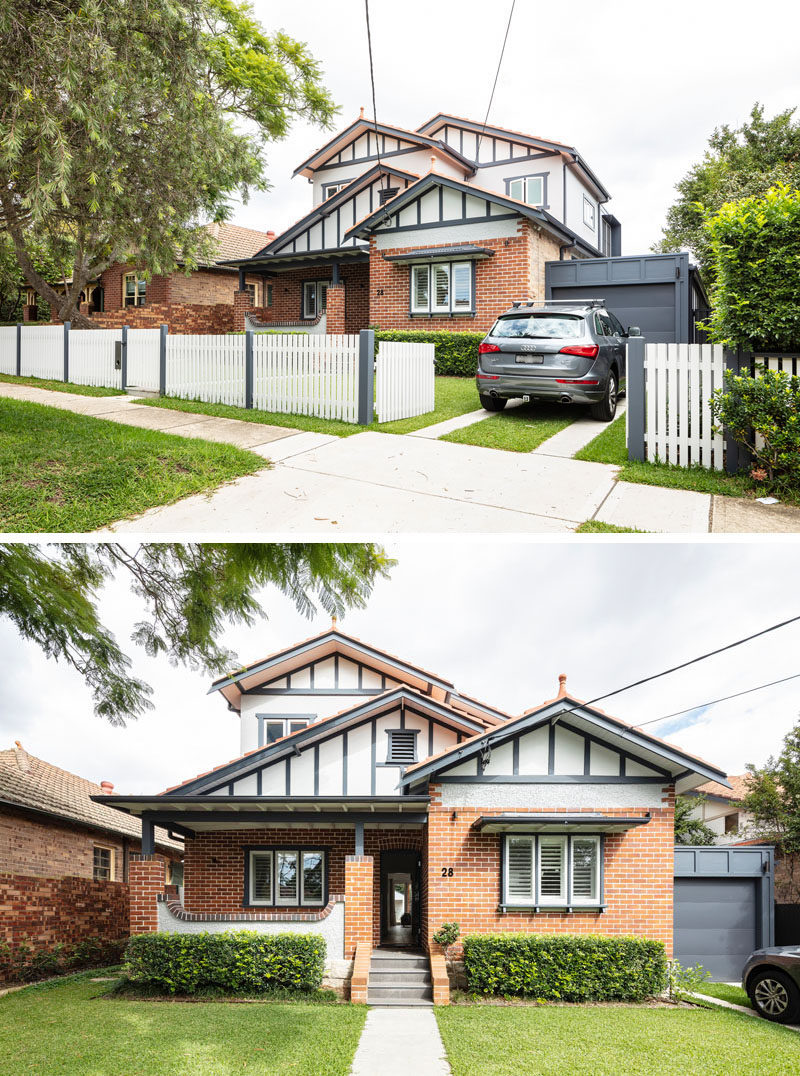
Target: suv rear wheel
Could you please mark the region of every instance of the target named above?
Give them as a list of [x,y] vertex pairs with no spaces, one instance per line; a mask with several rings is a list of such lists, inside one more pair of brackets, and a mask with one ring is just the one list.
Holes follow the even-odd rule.
[[482,407],[489,411],[500,411],[505,408],[507,401],[505,398],[494,397],[487,395],[479,394],[479,399]]
[[617,406],[617,377],[616,372],[612,370],[609,374],[606,391],[604,398],[601,402],[591,406],[591,413],[592,417],[599,421],[610,422],[615,417]]
[[785,1024],[800,1022],[800,991],[790,977],[777,969],[765,968],[754,975],[748,984],[748,994],[757,1012],[766,1019]]

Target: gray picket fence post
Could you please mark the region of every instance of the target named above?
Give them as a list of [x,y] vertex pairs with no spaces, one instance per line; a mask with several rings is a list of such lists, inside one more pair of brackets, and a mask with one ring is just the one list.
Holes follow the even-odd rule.
[[629,337],[627,344],[627,418],[628,456],[629,460],[645,462],[646,457],[645,431],[646,399],[644,362],[645,358],[645,337]]
[[167,344],[167,338],[169,329],[167,324],[161,324],[160,329],[159,352],[159,395],[162,396],[166,395]]
[[63,324],[63,380],[65,383],[69,381],[69,338],[71,327],[71,321],[65,321]]
[[252,328],[246,325],[245,334],[245,409],[253,409],[254,379],[253,372],[254,360],[254,334]]
[[22,330],[22,323],[17,323],[16,330],[16,376],[21,376],[21,344],[22,340],[21,336]]
[[[735,441],[726,426],[723,431],[725,450],[725,471],[729,474],[736,474],[744,470],[748,470],[752,464],[752,456],[746,448]],[[735,351],[729,350],[724,350],[724,360],[725,368],[733,371],[737,375],[743,371],[750,373],[752,365],[752,353],[744,353],[740,348]],[[750,438],[754,439],[754,431],[750,430]]]
[[360,330],[359,338],[358,395],[357,421],[359,425],[369,425],[373,422],[374,414],[374,371],[375,349],[375,335],[374,330]]
[[127,385],[127,360],[128,338],[128,326],[122,326],[121,333],[121,383],[122,391],[125,392]]

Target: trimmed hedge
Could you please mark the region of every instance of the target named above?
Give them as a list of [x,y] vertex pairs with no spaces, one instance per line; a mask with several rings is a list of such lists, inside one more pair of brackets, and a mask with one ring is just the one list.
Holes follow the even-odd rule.
[[486,995],[522,996],[554,1001],[575,1001],[642,1000],[665,990],[667,977],[667,961],[663,943],[629,936],[503,934],[499,935],[468,935],[463,942],[465,967],[469,991]]
[[426,331],[375,331],[376,342],[384,341],[433,343],[435,348],[435,373],[442,376],[474,377],[477,369],[477,347],[487,334],[475,332]]
[[203,989],[214,988],[233,993],[306,992],[317,990],[322,981],[327,944],[321,935],[285,933],[268,935],[244,930],[234,932],[189,934],[151,933],[131,937],[125,955],[125,971],[131,981],[157,986],[170,993],[192,994]]

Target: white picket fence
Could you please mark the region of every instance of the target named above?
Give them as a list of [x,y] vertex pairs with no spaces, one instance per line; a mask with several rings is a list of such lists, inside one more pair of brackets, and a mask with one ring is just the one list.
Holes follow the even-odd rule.
[[17,326],[0,326],[0,373],[16,375]]
[[[122,371],[115,369],[115,346],[122,338],[122,329],[98,329],[69,332],[69,381],[78,384],[122,389]],[[63,361],[61,374],[63,377]]]
[[167,337],[166,361],[166,394],[211,403],[222,403],[241,406],[245,404],[245,336],[188,334]]
[[127,336],[127,384],[133,387],[155,392],[159,392],[160,334],[160,329],[129,329]]
[[379,423],[420,415],[435,410],[435,396],[434,344],[411,342],[379,342],[376,360],[376,409]]
[[21,372],[23,376],[30,376],[45,379],[62,379],[64,370],[64,329],[60,326],[41,325],[23,326],[21,337]]
[[721,434],[713,432],[714,422],[709,403],[713,391],[723,385],[724,349],[719,344],[646,344],[644,365],[645,383],[645,439],[648,461],[667,462],[685,467],[691,464],[700,464],[706,469],[722,470],[724,442]]
[[253,407],[266,411],[307,415],[353,423],[357,422],[359,342],[359,335],[272,335],[263,334],[253,336]]

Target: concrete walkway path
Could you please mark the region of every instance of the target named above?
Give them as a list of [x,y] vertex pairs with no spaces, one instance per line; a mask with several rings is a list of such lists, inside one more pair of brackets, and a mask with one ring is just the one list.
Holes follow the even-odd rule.
[[399,1007],[370,1008],[351,1070],[351,1076],[450,1076],[451,1071],[432,1007]]

